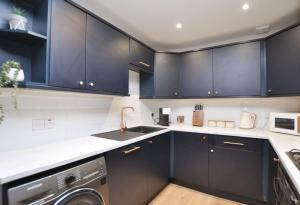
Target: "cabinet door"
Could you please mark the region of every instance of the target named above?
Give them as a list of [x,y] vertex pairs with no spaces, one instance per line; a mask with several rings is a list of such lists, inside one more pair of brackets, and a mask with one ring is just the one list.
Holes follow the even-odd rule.
[[261,95],[261,49],[260,42],[250,42],[252,43],[238,44],[240,45],[229,46],[213,49],[213,62],[214,84],[214,95],[219,96],[257,96]]
[[86,51],[86,72],[87,88],[94,90],[102,91],[112,93],[119,93],[127,95],[128,93],[128,83],[129,73],[128,69],[129,59],[129,38],[123,34],[93,17],[88,15],[87,20],[87,28]]
[[168,183],[170,176],[170,133],[166,133],[150,139],[145,141],[146,145],[146,150],[147,156],[145,160],[148,162],[148,192],[148,202],[155,198],[158,193],[163,190]]
[[258,152],[249,151],[234,149],[218,147],[210,147],[209,164],[209,183],[211,188],[216,189],[221,191],[238,195],[254,199],[262,200],[262,153]]
[[63,87],[70,88],[84,88],[85,74],[85,44],[86,22],[86,14],[82,11],[63,0],[53,0],[52,5],[51,37],[50,62],[50,69],[49,84],[53,86]]
[[144,71],[149,72],[153,72],[154,68],[154,51],[151,49],[132,39],[130,39],[130,63],[143,69]]
[[140,97],[143,98],[153,98],[154,96],[154,75],[152,73],[140,72]]
[[187,97],[207,97],[212,94],[213,86],[212,58],[212,50],[207,50],[203,51],[193,52],[180,55],[180,65],[179,63],[180,71],[180,96]]
[[208,139],[207,135],[198,134],[194,133],[180,132],[175,132],[174,135],[174,178],[180,182],[184,183],[193,187],[208,187]]
[[177,97],[178,95],[179,70],[178,67],[178,56],[179,55],[175,54],[156,53],[155,58],[155,69],[154,73],[155,85],[155,96],[158,97]]
[[278,166],[279,160],[278,162],[278,157],[271,144],[269,144],[269,163],[268,180],[268,205],[276,205],[276,194],[274,188],[274,182],[277,172]]
[[300,94],[300,82],[299,78],[300,74],[300,60],[299,56],[300,50],[300,25],[294,28],[267,39],[266,43],[267,51],[266,55],[267,57],[267,66],[268,86],[268,90],[270,95]]
[[[108,179],[110,198],[110,205],[145,205],[147,200],[147,168],[145,158],[145,151],[141,144],[136,144],[134,145],[130,145],[126,147],[115,150],[108,152],[106,157],[108,173]],[[140,150],[133,151],[127,154],[124,154],[124,151],[129,151],[138,148],[136,147],[140,147]]]

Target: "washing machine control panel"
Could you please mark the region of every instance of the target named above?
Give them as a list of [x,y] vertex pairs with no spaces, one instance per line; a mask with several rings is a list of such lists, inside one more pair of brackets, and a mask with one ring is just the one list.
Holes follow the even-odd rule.
[[105,161],[104,157],[101,158],[87,163],[86,163],[77,167],[72,168],[61,173],[57,175],[57,179],[58,189],[61,191],[59,192],[63,192],[67,189],[85,184],[89,182],[90,181],[95,180],[99,178],[105,177],[107,175]]

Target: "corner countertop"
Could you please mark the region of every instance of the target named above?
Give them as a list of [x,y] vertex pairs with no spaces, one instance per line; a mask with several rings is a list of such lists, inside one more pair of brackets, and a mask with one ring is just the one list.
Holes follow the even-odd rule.
[[4,152],[0,152],[0,184],[4,184],[19,179],[51,169],[77,161],[85,158],[104,153],[111,150],[115,149],[158,135],[171,131],[177,131],[201,133],[233,136],[253,138],[264,139],[269,140],[274,149],[277,153],[282,163],[286,170],[299,193],[300,193],[300,172],[285,153],[294,148],[300,149],[300,136],[295,136],[270,132],[266,130],[257,129],[249,130],[245,130],[237,128],[222,128],[200,127],[196,127],[188,125],[173,125],[163,130],[132,139],[120,142],[112,140],[89,136],[68,140],[61,141],[28,149]]

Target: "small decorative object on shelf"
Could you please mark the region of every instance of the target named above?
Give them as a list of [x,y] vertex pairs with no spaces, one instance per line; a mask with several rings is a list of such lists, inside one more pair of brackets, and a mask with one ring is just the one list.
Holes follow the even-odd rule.
[[[24,81],[24,72],[21,68],[21,64],[20,63],[13,60],[9,60],[4,63],[3,63],[1,67],[0,78],[0,88],[1,88],[9,86],[13,86],[14,90],[11,93],[12,101],[13,99],[14,108],[17,109],[18,107],[16,96],[15,92],[18,86],[19,82]],[[4,118],[4,109],[2,104],[0,104],[0,124],[3,122]]]
[[25,31],[26,29],[27,22],[28,22],[26,18],[25,19],[26,12],[25,10],[17,7],[13,7],[12,11],[12,15],[11,13],[9,20],[10,29],[13,30],[21,30]]
[[184,124],[184,116],[177,116],[177,123],[180,124]]

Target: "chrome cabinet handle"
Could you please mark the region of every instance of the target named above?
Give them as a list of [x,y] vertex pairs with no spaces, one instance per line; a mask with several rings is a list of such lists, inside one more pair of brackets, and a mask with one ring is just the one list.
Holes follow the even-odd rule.
[[213,92],[217,95],[218,93],[218,91]]
[[205,140],[208,138],[205,136],[203,136],[202,139]]
[[137,146],[129,150],[122,151],[123,154],[126,155],[133,153],[140,150],[142,148],[139,146]]
[[150,66],[150,65],[141,61],[140,60],[139,64],[143,65],[149,68]]
[[209,151],[212,153],[215,151],[212,149]]
[[275,157],[274,157],[273,159],[274,160],[272,161],[277,163],[281,161],[277,158]]
[[211,95],[211,91],[208,91],[208,95]]
[[223,144],[231,145],[240,146],[244,146],[246,145],[242,143],[230,142],[224,141]]
[[176,96],[179,94],[176,92],[173,94]]
[[88,85],[90,85],[90,87],[94,87],[94,83],[92,82]]
[[153,141],[151,140],[148,141],[149,144],[153,144]]
[[84,85],[84,82],[83,81],[79,81],[79,85],[82,86]]
[[271,93],[272,91],[272,89],[268,89],[268,92]]

